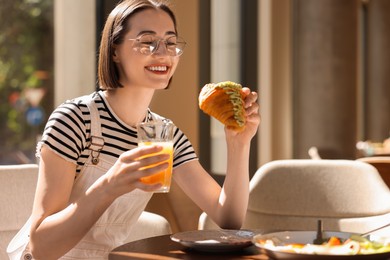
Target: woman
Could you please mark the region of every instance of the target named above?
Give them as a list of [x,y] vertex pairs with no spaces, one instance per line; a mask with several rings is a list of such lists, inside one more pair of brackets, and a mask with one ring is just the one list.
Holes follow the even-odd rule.
[[[164,154],[138,160],[141,156],[159,151],[162,147],[156,146],[137,148],[135,125],[144,120],[152,120],[163,118],[147,109],[155,91],[167,88],[186,43],[177,36],[175,16],[166,4],[153,0],[124,0],[112,11],[106,22],[101,41],[98,72],[101,90],[86,97],[81,97],[64,103],[53,112],[46,126],[42,140],[38,146],[40,165],[38,184],[33,210],[29,247],[35,259],[87,259],[106,258],[110,250],[122,243],[146,205],[157,185],[143,184],[138,180],[167,168],[166,162],[145,170],[144,166],[164,162],[168,157]],[[181,131],[176,127],[174,145],[174,163],[173,178],[189,197],[222,228],[239,229],[245,216],[248,198],[249,178],[248,168],[250,141],[258,129],[259,119],[256,93],[244,88],[247,122],[245,131],[239,133],[226,129],[228,160],[226,179],[222,189],[201,166],[189,141]]]

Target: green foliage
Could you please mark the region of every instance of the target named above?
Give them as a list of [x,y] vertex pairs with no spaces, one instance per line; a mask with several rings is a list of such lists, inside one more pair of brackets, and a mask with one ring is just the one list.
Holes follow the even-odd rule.
[[[34,126],[29,125],[26,121],[25,112],[31,105],[25,97],[25,90],[31,88],[45,88],[47,93],[51,93],[53,86],[52,72],[53,64],[53,0],[0,0],[0,109],[0,145],[1,153],[5,154],[17,151],[21,151],[28,154],[33,154],[36,143],[36,137],[43,129],[44,125]],[[40,104],[48,109],[50,105],[50,97],[46,95],[46,99]]]

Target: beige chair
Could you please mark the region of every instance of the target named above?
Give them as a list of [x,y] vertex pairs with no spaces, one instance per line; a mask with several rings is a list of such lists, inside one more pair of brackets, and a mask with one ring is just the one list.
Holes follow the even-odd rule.
[[38,173],[38,166],[34,164],[23,164],[19,165],[1,165],[0,168],[0,242],[0,259],[8,259],[6,251],[8,244],[12,238],[23,225],[31,214]]
[[131,234],[125,242],[129,242],[150,237],[158,236],[162,235],[171,234],[172,232],[170,224],[165,217],[162,216],[155,213],[144,211],[139,218],[137,223],[132,230]]
[[[363,232],[368,231],[384,224],[390,223],[390,190],[383,181],[375,168],[368,164],[352,160],[312,160],[281,160],[270,162],[260,167],[250,182],[250,194],[247,215],[242,228],[266,230],[315,230],[317,226],[317,220],[321,219],[325,230],[356,232]],[[199,229],[213,229],[218,228],[206,214],[202,213],[199,223]]]
[[[38,174],[38,166],[34,164],[23,164],[19,165],[0,165],[0,259],[8,259],[6,252],[6,248],[11,240],[27,220],[31,213]],[[144,211],[141,216],[128,239],[128,242],[143,238],[167,234],[171,234],[171,227],[167,220],[162,216],[152,213]]]

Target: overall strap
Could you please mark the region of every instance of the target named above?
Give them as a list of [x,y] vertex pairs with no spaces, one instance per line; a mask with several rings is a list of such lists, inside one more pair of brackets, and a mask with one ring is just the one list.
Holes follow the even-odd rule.
[[92,162],[94,165],[98,164],[99,160],[99,155],[104,145],[104,138],[102,137],[101,130],[100,117],[95,102],[93,98],[94,94],[90,95],[88,95],[86,100],[86,104],[90,112],[91,118],[91,140],[89,145],[87,148],[91,150]]

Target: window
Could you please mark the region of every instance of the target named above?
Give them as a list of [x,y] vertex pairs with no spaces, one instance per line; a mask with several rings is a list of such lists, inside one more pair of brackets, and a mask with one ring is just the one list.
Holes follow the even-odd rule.
[[0,164],[35,163],[35,150],[37,139],[41,133],[53,106],[53,30],[53,0],[14,0],[12,1],[2,1],[0,8],[0,17],[8,17],[0,23],[0,137]]

